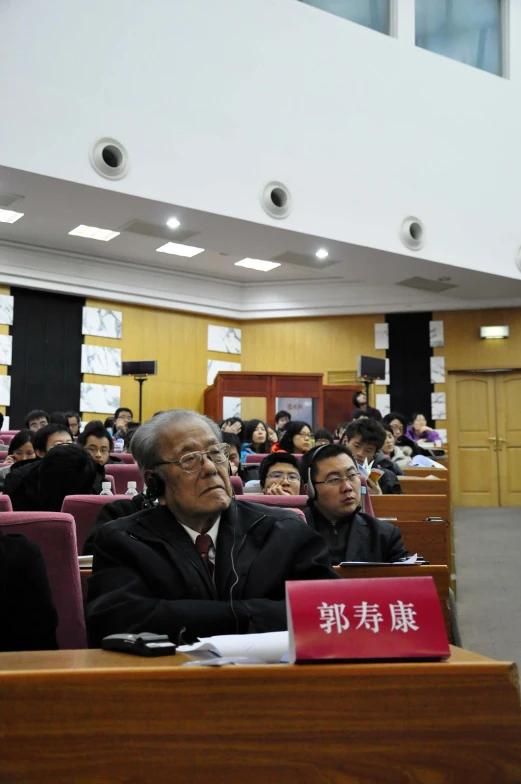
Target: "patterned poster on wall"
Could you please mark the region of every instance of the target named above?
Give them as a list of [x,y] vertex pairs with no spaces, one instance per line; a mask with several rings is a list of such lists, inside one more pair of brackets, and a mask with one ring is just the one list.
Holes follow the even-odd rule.
[[119,311],[88,307],[83,307],[83,313],[82,334],[103,337],[121,339],[122,335],[122,312]]

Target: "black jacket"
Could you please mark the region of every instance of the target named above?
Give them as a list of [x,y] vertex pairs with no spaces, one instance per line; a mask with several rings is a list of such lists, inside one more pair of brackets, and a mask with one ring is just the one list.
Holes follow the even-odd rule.
[[[380,450],[378,450],[375,455],[373,461],[373,465],[383,470],[389,471],[393,473],[397,476],[403,476],[404,472],[398,464],[394,462],[384,453]],[[400,487],[400,491],[396,492],[403,492]]]
[[[400,529],[396,526],[363,513],[356,513],[350,522],[350,527],[345,555],[341,560],[347,561],[378,562],[385,562],[392,563],[408,556],[408,552],[401,537]],[[309,526],[317,531],[324,530],[325,525],[332,526],[317,509],[316,505],[312,504],[306,508],[305,515]]]
[[222,514],[216,546],[216,563],[213,582],[189,536],[165,506],[148,509],[103,525],[95,539],[93,573],[89,581],[86,616],[90,645],[96,648],[104,636],[116,633],[154,632],[168,634],[174,641],[184,627],[186,640],[221,634],[286,630],[285,581],[336,578],[324,540],[292,511],[233,499],[228,509]]
[[0,651],[45,650],[57,649],[56,630],[58,621],[49,586],[44,560],[38,546],[22,535],[3,535],[0,531]]
[[94,541],[101,527],[107,523],[120,518],[128,517],[145,508],[150,508],[154,505],[142,493],[135,496],[117,500],[103,505],[84,543],[82,555],[93,555]]

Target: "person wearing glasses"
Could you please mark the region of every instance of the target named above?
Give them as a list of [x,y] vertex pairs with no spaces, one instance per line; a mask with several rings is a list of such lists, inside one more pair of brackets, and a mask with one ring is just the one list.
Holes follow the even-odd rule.
[[93,544],[93,573],[89,582],[86,617],[90,646],[98,647],[107,634],[149,632],[165,634],[175,641],[182,635],[186,642],[212,635],[286,630],[285,582],[289,580],[336,579],[324,540],[294,512],[276,507],[264,506],[233,497],[229,476],[228,445],[223,443],[220,429],[212,420],[196,412],[179,409],[165,412],[142,424],[132,439],[132,453],[142,473],[150,497],[157,498],[157,505],[105,524],[99,530]]
[[356,459],[348,448],[338,443],[315,448],[303,456],[300,465],[301,477],[310,500],[305,515],[310,527],[320,533],[327,544],[333,565],[337,565],[344,561],[381,562],[395,562],[409,556],[398,527],[361,512],[361,478]]
[[113,451],[113,439],[108,431],[100,420],[93,420],[87,424],[83,432],[78,436],[77,443],[81,445],[90,453],[93,458],[99,465],[104,466],[108,464],[122,463],[121,459],[117,457],[112,457],[110,453]]
[[298,461],[293,455],[287,453],[279,452],[267,456],[262,462],[259,467],[259,478],[262,492],[267,495],[299,495],[301,484]]
[[287,424],[280,442],[273,445],[271,449],[272,453],[285,452],[292,454],[303,454],[309,450],[313,444],[312,439],[313,437],[311,427],[305,422],[296,420]]

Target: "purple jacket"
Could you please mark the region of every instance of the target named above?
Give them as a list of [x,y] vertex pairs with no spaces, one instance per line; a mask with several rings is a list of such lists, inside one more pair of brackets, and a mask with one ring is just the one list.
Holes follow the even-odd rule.
[[406,434],[406,438],[407,437],[414,441],[423,440],[434,443],[437,440],[441,440],[438,432],[434,430],[428,431],[420,437],[416,434],[412,425],[407,428]]

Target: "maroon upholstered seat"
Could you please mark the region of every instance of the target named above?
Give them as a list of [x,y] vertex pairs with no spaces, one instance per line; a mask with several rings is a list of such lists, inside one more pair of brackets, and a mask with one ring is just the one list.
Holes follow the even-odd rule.
[[0,432],[0,443],[1,443],[5,445],[9,445],[11,441],[14,437],[14,434],[8,434],[4,432]]
[[265,457],[267,457],[266,453],[259,454],[255,453],[246,454],[245,460],[245,464],[260,464]]
[[102,507],[107,503],[124,498],[122,495],[115,496],[87,495],[72,495],[65,498],[60,512],[70,514],[74,518],[76,526],[77,554],[81,555],[84,543]]
[[63,649],[82,649],[87,647],[82,595],[77,554],[75,523],[71,515],[53,512],[6,512],[0,516],[0,528],[4,534],[22,534],[39,546],[45,561],[51,591],[59,618],[57,633],[59,647]]
[[11,500],[9,496],[0,493],[0,512],[12,512],[13,510]]
[[105,466],[106,475],[107,481],[110,476],[114,478],[115,486],[115,492],[118,494],[123,494],[127,491],[128,481],[136,481],[137,492],[142,492],[144,487],[144,482],[137,464],[109,464]]
[[231,484],[235,495],[243,495],[244,491],[242,479],[238,476],[230,476]]
[[110,453],[110,456],[114,458],[119,458],[126,464],[135,464],[135,461],[132,455],[128,453],[123,452],[121,453]]
[[280,507],[296,509],[305,509],[309,498],[305,495],[275,495],[253,494],[247,493],[239,500],[249,501],[266,505]]

